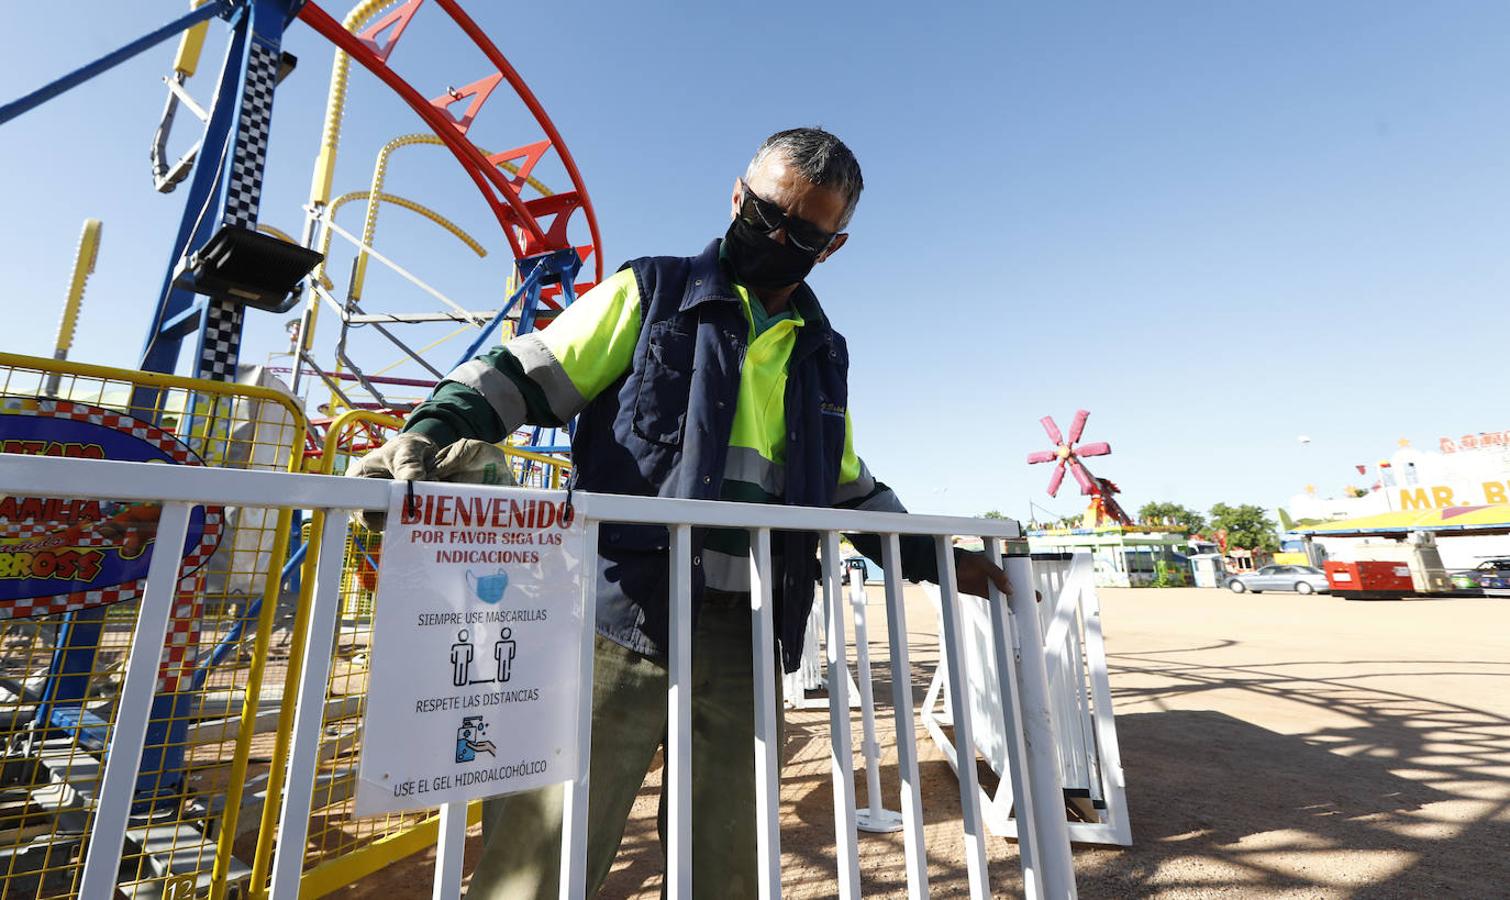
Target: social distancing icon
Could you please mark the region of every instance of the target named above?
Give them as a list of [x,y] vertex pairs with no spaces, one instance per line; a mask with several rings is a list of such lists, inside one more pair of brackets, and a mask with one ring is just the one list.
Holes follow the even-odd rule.
[[456,641],[450,646],[450,664],[452,668],[452,685],[458,687],[496,683],[506,683],[510,680],[517,651],[517,643],[513,638],[513,630],[505,625],[500,631],[498,639],[493,643],[492,656],[495,664],[492,673],[485,677],[474,677],[474,663],[477,659],[477,652],[471,638],[471,631],[464,629],[458,631]]

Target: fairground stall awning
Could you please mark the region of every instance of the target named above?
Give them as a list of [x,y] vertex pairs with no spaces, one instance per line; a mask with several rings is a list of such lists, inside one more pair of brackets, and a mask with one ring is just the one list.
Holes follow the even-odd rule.
[[1301,534],[1322,537],[1389,535],[1402,535],[1414,531],[1428,531],[1442,533],[1487,534],[1510,534],[1510,503],[1493,505],[1448,507],[1439,509],[1402,511],[1296,527],[1292,531]]

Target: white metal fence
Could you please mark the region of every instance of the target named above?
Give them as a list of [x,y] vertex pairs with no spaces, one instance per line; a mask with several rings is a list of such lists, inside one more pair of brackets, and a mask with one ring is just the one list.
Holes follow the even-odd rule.
[[[693,527],[741,528],[750,531],[758,840],[762,900],[782,895],[770,536],[773,529],[820,532],[827,627],[838,896],[860,897],[846,656],[844,579],[838,541],[841,533],[871,533],[881,536],[907,879],[910,898],[929,896],[906,618],[902,594],[899,535],[924,535],[934,540],[941,577],[941,638],[952,696],[967,697],[963,608],[955,589],[951,535],[980,536],[993,559],[1020,533],[1015,522],[577,493],[572,502],[587,524],[588,572],[594,571],[598,523],[662,524],[670,528],[672,561],[666,790],[668,799],[667,896],[675,900],[691,898],[691,548]],[[0,493],[162,502],[156,547],[183,546],[193,505],[209,503],[252,508],[289,507],[316,510],[322,548],[342,547],[351,509],[386,510],[391,484],[364,479],[9,455],[0,464]],[[1026,555],[1005,558],[1014,594],[1004,599],[993,588],[987,604],[994,657],[1012,664],[996,667],[1026,894],[1035,898],[1073,898],[1075,889],[1051,711],[1049,680],[1035,603],[1035,577]],[[176,589],[176,558],[154,553],[128,660],[80,885],[81,898],[113,895],[158,665]],[[297,712],[270,887],[273,898],[296,898],[318,752],[323,702],[338,614],[341,553],[325,552],[318,559],[304,667],[296,691]],[[580,772],[566,787],[561,897],[582,898],[585,892],[585,846],[591,718],[589,702],[579,710]],[[960,801],[970,897],[990,898],[983,805],[973,766],[960,766]],[[464,806],[443,807],[433,896],[450,899],[459,896],[466,821]],[[961,703],[954,712],[954,745],[964,759],[975,759],[970,704]],[[592,685],[593,633],[582,629],[582,684]],[[592,622],[594,598],[589,578],[584,620]],[[1016,648],[1009,616],[1018,620]]]
[[[1036,622],[1013,619],[1015,647],[1026,639],[1044,648],[1050,720],[1057,751],[1060,787],[1076,814],[1066,828],[1075,841],[1127,846],[1133,841],[1112,706],[1092,556],[1088,553],[1041,553],[1032,555],[1032,570],[1038,595]],[[992,644],[992,616],[982,600],[962,597],[968,660],[967,698],[976,732],[976,750],[997,774],[1006,776],[1011,736],[1004,723],[999,695],[1001,661]],[[946,659],[935,672],[921,707],[922,725],[956,771],[959,767],[955,747],[942,728],[954,722],[960,695],[953,693],[950,664]],[[1014,781],[1003,776],[994,792],[984,796],[986,824],[993,834],[1016,837]]]
[[[1125,782],[1112,708],[1107,659],[1092,555],[1088,552],[1035,554],[1033,561],[1034,576],[1045,601],[1038,606],[1056,734],[1060,744],[1061,783],[1067,795],[1077,806],[1082,820],[1068,824],[1072,840],[1127,846],[1133,841],[1126,799]],[[1005,791],[996,801],[1001,820],[1006,818],[1011,793]],[[1001,832],[1011,834],[1012,829],[1004,825]]]

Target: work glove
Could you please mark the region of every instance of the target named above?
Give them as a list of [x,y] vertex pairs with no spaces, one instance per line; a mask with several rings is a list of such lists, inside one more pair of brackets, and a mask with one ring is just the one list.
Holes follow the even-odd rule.
[[[397,436],[382,447],[368,454],[346,473],[355,477],[391,478],[398,480],[437,481],[470,484],[513,486],[515,482],[508,456],[494,444],[474,439],[460,439],[439,450],[429,439],[415,433],[405,433]],[[356,519],[370,531],[382,531],[385,524],[385,512],[364,510],[357,513]]]
[[447,482],[467,484],[510,486],[516,485],[510,460],[506,453],[495,445],[484,441],[472,439],[461,439],[442,449],[436,458],[434,479]]
[[[346,471],[347,476],[414,481],[428,481],[437,479],[437,458],[439,450],[433,440],[413,432],[398,434],[381,446],[365,455]],[[354,515],[355,521],[372,531],[380,531],[384,528],[386,515],[384,510],[359,510]]]
[[380,447],[366,454],[347,470],[347,476],[405,480],[435,480],[437,454],[439,449],[432,440],[418,433],[409,432],[396,435]]

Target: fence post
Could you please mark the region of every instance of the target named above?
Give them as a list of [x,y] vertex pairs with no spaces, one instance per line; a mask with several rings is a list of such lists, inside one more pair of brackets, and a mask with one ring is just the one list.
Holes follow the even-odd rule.
[[910,664],[898,534],[883,535],[882,556],[886,599],[898,768],[901,791],[900,803],[904,832],[904,855],[908,879],[908,900],[927,900],[929,889],[914,715]]
[[781,896],[780,824],[779,819],[779,769],[783,748],[780,744],[781,732],[777,724],[776,672],[772,671],[776,659],[772,599],[770,529],[758,528],[751,531],[750,558],[753,661],[755,708],[755,767],[758,869],[758,893],[760,900],[772,900]]
[[989,876],[984,841],[984,829],[972,726],[967,653],[963,633],[962,612],[957,592],[953,551],[950,538],[936,535],[935,544],[943,633],[941,637],[947,669],[949,691],[954,699],[953,713],[966,862],[971,900],[985,900],[990,897]]
[[856,821],[857,828],[870,833],[893,833],[902,829],[902,819],[900,813],[884,808],[879,776],[880,750],[876,735],[872,675],[869,657],[867,614],[868,599],[864,585],[864,571],[860,569],[849,569],[849,594],[854,620],[858,674],[858,689],[861,700],[862,722],[862,751],[865,761],[867,792],[867,809],[857,812]]
[[691,530],[688,524],[671,525],[670,592],[670,626],[668,662],[668,728],[663,789],[667,797],[666,894],[667,900],[688,900],[692,898],[691,831],[691,645],[692,641],[691,606]]
[[[1035,790],[1028,773],[1022,727],[1023,717],[1021,694],[1017,673],[1023,664],[1021,654],[1013,641],[1008,599],[992,584],[988,590],[988,604],[991,621],[992,648],[996,663],[1000,701],[1002,705],[1008,769],[1003,775],[1009,782],[1008,799],[1003,801],[1005,807],[1015,806],[1017,812],[1019,853],[1024,880],[1024,896],[1030,900],[1046,900],[1036,846],[1036,834],[1030,819],[1035,813],[1033,798]],[[995,537],[984,540],[985,554],[995,564],[1002,559],[1000,542]],[[1001,808],[1000,815],[1003,825],[1010,812],[1009,808]]]
[[139,608],[138,621],[129,652],[115,723],[112,731],[79,890],[81,897],[114,897],[124,838],[154,695],[160,658],[178,588],[181,553],[187,532],[192,504],[174,502],[163,505],[148,570],[145,592]]
[[467,826],[468,803],[462,801],[444,804],[440,808],[438,830],[438,843],[434,877],[432,884],[432,900],[455,900],[460,897],[464,848]]
[[596,600],[599,524],[592,519],[585,523],[585,552],[582,565],[583,590],[583,618],[580,651],[580,680],[584,694],[578,708],[578,772],[564,785],[560,889],[560,900],[576,900],[586,896],[586,839],[590,788],[592,721],[594,687]]
[[1131,843],[1132,837],[1125,796],[1125,779],[1114,720],[1107,668],[1107,658],[1103,634],[1099,598],[1094,586],[1094,571],[1089,553],[1075,555],[1070,577],[1079,581],[1085,616],[1085,652],[1091,671],[1091,682],[1095,715],[1096,743],[1107,788],[1107,819],[1116,842],[1125,846]]
[[[253,900],[263,900],[267,895],[270,869],[279,828],[279,814],[283,804],[283,788],[289,769],[290,744],[296,732],[295,718],[299,711],[297,705],[288,703],[289,685],[301,680],[304,672],[312,612],[315,607],[315,590],[325,555],[344,558],[344,545],[325,547],[321,542],[324,513],[315,510],[310,520],[310,535],[299,576],[301,580],[291,635],[292,639],[284,677],[283,693],[257,837],[246,894]],[[338,606],[339,597],[330,601]]]
[[[1031,827],[1033,851],[1045,897],[1057,900],[1077,897],[1048,689],[1048,678],[1031,561],[1026,554],[1008,555],[1005,568],[1012,588],[1010,603],[1022,647],[1018,684],[1022,715],[1021,729],[1026,757],[1026,784],[1032,784],[1029,795],[1018,807],[1018,836]],[[968,703],[962,702],[956,705],[957,712]],[[1032,803],[1030,811],[1024,801]]]
[[853,753],[847,685],[849,675],[847,661],[844,607],[845,603],[838,532],[823,532],[822,555],[822,589],[827,621],[826,646],[833,789],[839,897],[846,900],[860,896],[857,838],[855,820]]
[[293,526],[293,510],[283,509],[278,514],[274,541],[269,553],[269,569],[264,575],[264,589],[253,632],[252,666],[248,673],[242,710],[227,788],[225,808],[220,821],[216,855],[212,871],[210,900],[224,900],[228,889],[230,864],[238,829],[252,739],[254,735],[273,624],[282,592],[281,574],[277,567],[286,556]]
[[340,603],[340,580],[347,523],[343,510],[315,510],[313,526],[320,541],[309,627],[304,648],[304,663],[299,682],[287,777],[272,867],[271,895],[275,898],[298,897],[324,712],[324,703],[332,660],[331,647]]

